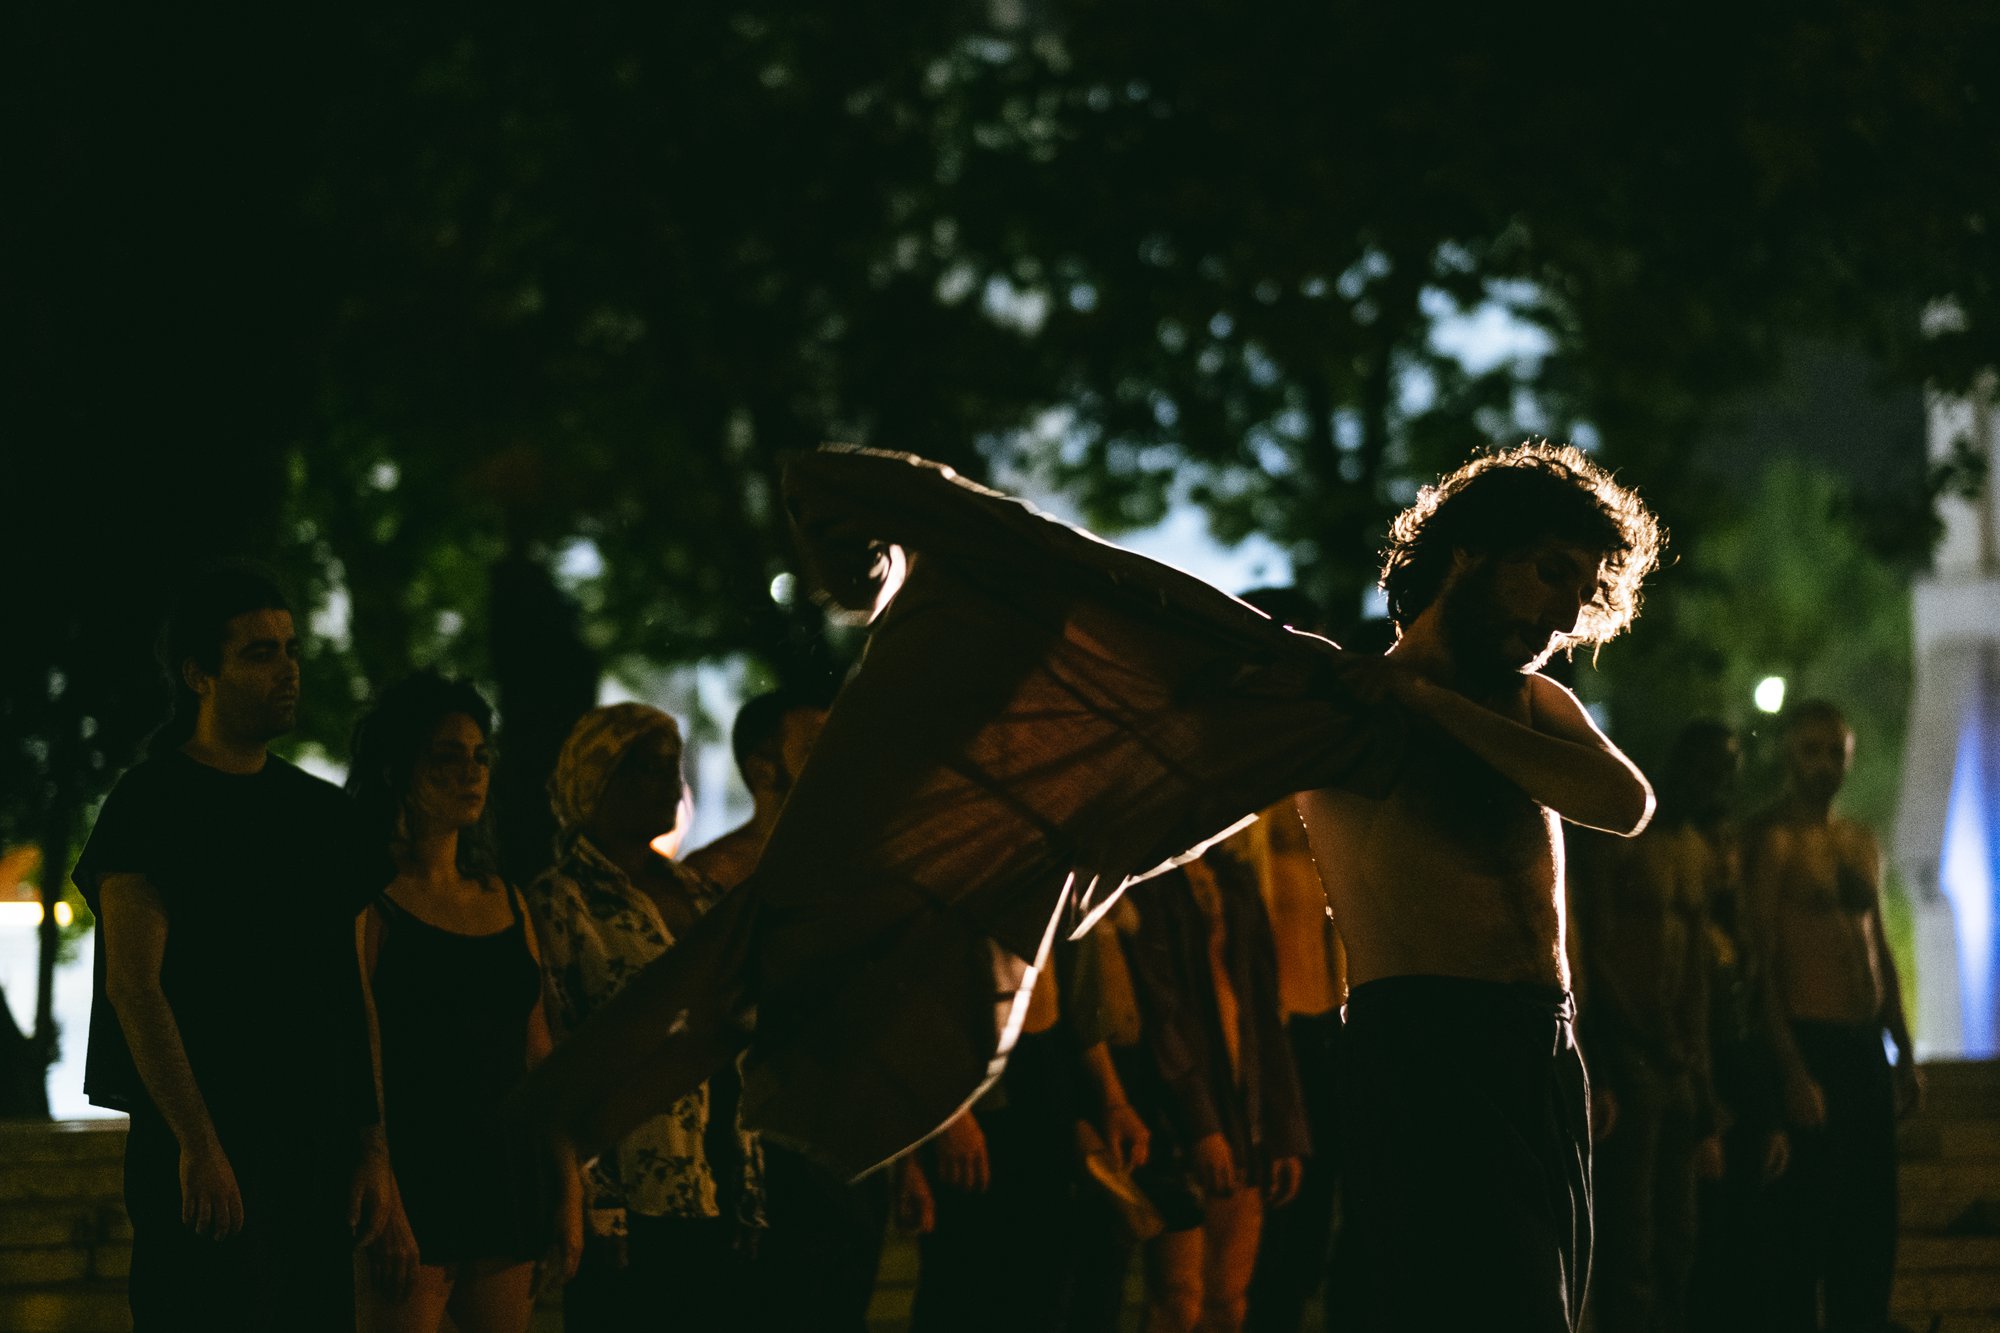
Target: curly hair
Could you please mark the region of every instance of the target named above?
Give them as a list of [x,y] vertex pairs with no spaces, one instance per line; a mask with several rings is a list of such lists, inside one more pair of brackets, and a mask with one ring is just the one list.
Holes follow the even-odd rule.
[[1638,495],[1574,447],[1532,440],[1514,448],[1477,455],[1448,476],[1421,491],[1415,502],[1392,521],[1379,581],[1388,598],[1390,618],[1401,632],[1438,597],[1457,549],[1476,554],[1515,552],[1551,536],[1604,555],[1599,590],[1582,612],[1574,632],[1559,639],[1556,647],[1564,652],[1579,644],[1601,645],[1629,626],[1639,613],[1642,581],[1659,566],[1667,533]]

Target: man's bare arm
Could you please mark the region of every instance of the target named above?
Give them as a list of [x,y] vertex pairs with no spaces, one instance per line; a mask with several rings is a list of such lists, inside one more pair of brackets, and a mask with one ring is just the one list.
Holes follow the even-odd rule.
[[1624,836],[1635,836],[1650,819],[1655,803],[1651,788],[1636,766],[1599,731],[1575,696],[1559,684],[1537,674],[1526,677],[1533,727],[1517,723],[1452,690],[1408,673],[1401,673],[1396,692],[1411,707],[1427,717],[1537,801],[1570,822]]
[[183,1220],[201,1233],[224,1237],[241,1229],[244,1218],[240,1191],[189,1063],[175,1016],[159,982],[170,921],[157,888],[141,874],[106,874],[100,886],[107,997],[112,1004],[141,1080],[179,1144]]
[[1869,830],[1857,827],[1866,855],[1866,866],[1874,900],[1871,910],[1873,921],[1872,937],[1884,989],[1883,1022],[1898,1049],[1899,1063],[1908,1063],[1914,1059],[1914,1047],[1904,1008],[1899,976],[1887,935],[1882,908],[1882,891],[1884,859],[1877,841]]

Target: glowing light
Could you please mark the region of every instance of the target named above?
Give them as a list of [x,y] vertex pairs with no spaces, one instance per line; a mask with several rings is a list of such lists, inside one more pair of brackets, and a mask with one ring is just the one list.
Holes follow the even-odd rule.
[[1758,709],[1767,714],[1776,714],[1782,711],[1786,694],[1787,683],[1784,677],[1770,676],[1764,678],[1757,683],[1753,692],[1753,702]]
[[[40,927],[43,919],[43,907],[39,901],[0,901],[0,928],[31,929]],[[67,901],[60,901],[55,905],[54,918],[57,925],[65,928],[71,925],[74,919],[74,911]]]
[[793,601],[796,591],[796,578],[791,572],[783,572],[774,577],[770,584],[769,593],[773,602],[781,606],[789,606]]

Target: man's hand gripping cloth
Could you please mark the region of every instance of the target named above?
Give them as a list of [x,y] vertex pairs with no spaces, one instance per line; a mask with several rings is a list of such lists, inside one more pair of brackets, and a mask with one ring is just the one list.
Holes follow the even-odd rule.
[[862,663],[843,689],[754,874],[540,1067],[526,1098],[589,1150],[672,1102],[745,1046],[743,1114],[749,1126],[853,1176],[878,1166],[935,1132],[999,1073],[1057,928],[1079,929],[1127,886],[1194,854],[1288,793],[1332,785],[1384,793],[1402,756],[1403,715],[1356,692],[1358,665],[1325,640],[1291,631],[1187,574],[1113,546],[914,456],[831,446],[788,467],[784,494],[810,577],[824,598],[874,623]]

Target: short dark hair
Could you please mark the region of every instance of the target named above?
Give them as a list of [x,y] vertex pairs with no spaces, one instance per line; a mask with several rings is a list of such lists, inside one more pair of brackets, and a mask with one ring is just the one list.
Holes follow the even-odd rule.
[[1380,577],[1393,623],[1402,631],[1436,599],[1458,549],[1479,555],[1511,552],[1550,536],[1603,554],[1603,584],[1581,615],[1575,633],[1564,637],[1558,647],[1604,643],[1629,626],[1639,611],[1642,581],[1658,566],[1666,533],[1639,496],[1579,450],[1542,441],[1479,455],[1420,494],[1392,523]]
[[178,747],[194,734],[200,698],[185,682],[184,664],[191,659],[209,674],[220,673],[223,647],[230,621],[240,615],[261,610],[292,611],[274,577],[248,562],[231,562],[202,569],[181,585],[174,596],[156,642],[155,655],[166,678],[172,701],[169,716],[151,737],[148,749],[156,755]]
[[819,694],[795,688],[781,688],[754,697],[743,704],[736,715],[731,730],[731,747],[739,772],[748,781],[748,764],[754,758],[773,758],[782,742],[784,719],[794,711],[802,709],[825,709],[828,702]]
[[[470,683],[445,677],[431,670],[414,673],[384,690],[352,730],[346,791],[356,801],[365,832],[376,848],[386,850],[408,830],[406,819],[418,760],[431,735],[443,720],[458,713],[470,717],[484,738],[492,734],[492,709]],[[491,829],[491,800],[477,824],[459,834],[458,863],[459,873],[484,880],[498,871]]]
[[1831,723],[1846,731],[1853,730],[1844,710],[1830,700],[1815,697],[1801,700],[1785,710],[1780,720],[1779,731],[1781,737],[1788,738],[1804,727],[1816,723]]

